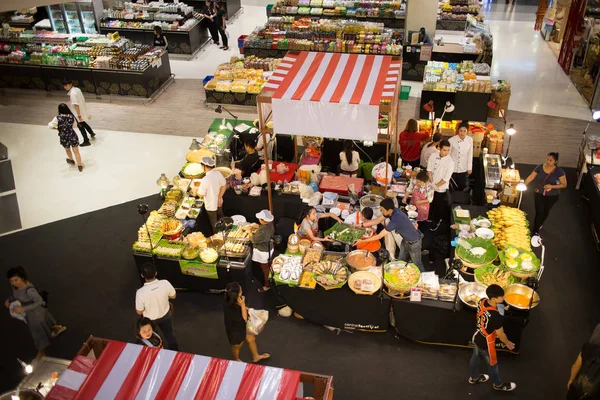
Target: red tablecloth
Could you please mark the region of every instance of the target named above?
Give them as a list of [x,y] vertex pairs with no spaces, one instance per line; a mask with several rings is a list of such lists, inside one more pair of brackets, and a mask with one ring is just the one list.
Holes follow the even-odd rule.
[[362,194],[364,181],[362,178],[355,178],[344,176],[337,176],[327,175],[322,178],[319,187],[319,192],[332,192],[344,195],[348,193],[348,185],[354,184],[354,191],[359,194]]
[[280,173],[274,172],[270,172],[270,180],[273,182],[279,182],[277,181],[285,182],[286,179],[288,183],[293,181],[295,173],[299,165],[290,163],[282,162],[273,162],[273,167],[275,171],[277,171],[277,165],[282,164],[287,165],[289,169],[287,173],[283,174],[278,174]]

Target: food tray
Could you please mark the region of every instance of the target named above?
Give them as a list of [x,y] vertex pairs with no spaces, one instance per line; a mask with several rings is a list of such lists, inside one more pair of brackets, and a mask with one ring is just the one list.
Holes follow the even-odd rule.
[[334,252],[324,251],[322,256],[321,259],[323,261],[338,261],[342,262],[342,261],[346,255],[345,253],[339,252]]
[[322,253],[323,255],[323,250],[320,248],[314,248],[313,247],[306,249],[306,250],[302,258],[302,264],[303,266],[308,264],[312,262],[317,262],[321,261]]
[[[499,253],[499,257],[502,264],[514,277],[522,279],[536,275],[540,267],[540,261],[534,253],[530,251],[524,250],[512,245],[508,245]],[[517,257],[511,258],[517,263],[516,267],[512,268],[509,267],[508,263],[510,259],[506,254],[512,248],[516,249],[519,253]],[[531,270],[527,271],[522,268],[522,266],[524,254],[528,255],[531,259],[533,267]]]
[[298,286],[298,287],[303,289],[314,290],[316,287],[317,282],[315,280],[313,276],[312,271],[305,269],[304,269],[299,279]]
[[470,250],[468,250],[460,244],[456,247],[455,256],[461,260],[465,266],[474,269],[490,264],[496,260],[498,256],[498,250],[491,240],[475,237],[477,238],[462,239],[470,244],[472,248],[479,247],[485,248],[486,252],[483,256],[478,258],[470,254]]
[[362,238],[366,231],[364,228],[359,228],[346,224],[336,223],[334,226],[325,232],[325,236],[330,238],[335,241],[351,245],[356,241]]
[[237,226],[236,228],[231,230],[228,234],[227,236],[228,240],[233,239],[247,242],[251,240],[252,236],[252,232],[250,227],[244,226]]
[[[357,294],[362,295],[372,295],[378,291],[381,287],[382,283],[381,278],[371,272],[367,271],[359,271],[352,274],[348,280],[348,284],[351,290]],[[359,281],[370,280],[373,282],[372,290],[368,291],[363,290],[355,283]]]
[[[410,290],[414,286],[418,284],[420,280],[420,270],[414,264],[403,261],[388,262],[384,267],[384,283],[389,289],[400,292],[405,292]],[[404,282],[393,275],[399,272],[410,268],[416,272],[409,272],[415,277],[409,282]],[[409,273],[408,270],[406,273],[402,273],[402,276]],[[399,269],[399,271],[394,270]]]
[[[312,274],[317,284],[327,290],[337,289],[343,287],[348,280],[348,271],[342,264],[335,262],[326,261],[322,262],[311,264]],[[333,284],[328,284],[324,281],[320,281],[328,278],[329,277],[340,282]]]
[[[493,283],[497,284],[503,288],[504,288],[511,284],[516,283],[516,278],[510,274],[510,271],[506,271],[506,269],[502,268],[492,265],[487,266],[476,269],[474,273],[474,277],[475,281],[484,284],[486,287]],[[507,281],[503,284],[501,284],[496,280],[493,282],[488,283],[490,284],[484,282],[484,276],[491,273],[496,273],[497,275],[502,274],[508,275]]]
[[[236,239],[227,239],[223,246],[219,249],[219,255],[222,256],[237,258],[243,258],[248,254],[250,249],[248,245],[245,241],[241,241]],[[244,250],[238,251],[234,251],[225,249],[231,246],[235,246]]]

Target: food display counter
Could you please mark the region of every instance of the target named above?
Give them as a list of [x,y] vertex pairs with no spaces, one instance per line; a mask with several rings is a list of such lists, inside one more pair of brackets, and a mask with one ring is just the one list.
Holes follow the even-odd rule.
[[[168,42],[168,52],[172,54],[191,55],[195,54],[200,49],[207,44],[210,39],[207,29],[202,27],[201,21],[197,21],[189,30],[162,30]],[[117,32],[129,38],[136,43],[147,44],[152,44],[155,36],[152,29],[132,28],[133,29],[102,26],[99,31],[103,34],[110,34]]]

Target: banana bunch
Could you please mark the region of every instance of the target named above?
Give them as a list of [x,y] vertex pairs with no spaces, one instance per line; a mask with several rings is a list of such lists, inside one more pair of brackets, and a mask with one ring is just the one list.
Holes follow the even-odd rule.
[[488,212],[488,217],[492,223],[492,229],[495,235],[493,242],[499,249],[503,249],[508,244],[515,246],[524,250],[531,251],[530,239],[530,235],[525,214],[524,212],[516,208],[504,206],[501,206]]

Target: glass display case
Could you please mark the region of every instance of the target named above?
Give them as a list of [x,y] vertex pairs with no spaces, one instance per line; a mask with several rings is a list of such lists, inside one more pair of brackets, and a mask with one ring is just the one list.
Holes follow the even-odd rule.
[[98,33],[96,26],[93,4],[91,3],[77,3],[78,7],[79,7],[80,17],[83,27],[84,33],[90,34],[94,34]]
[[79,10],[76,3],[66,3],[63,5],[66,17],[66,22],[68,27],[69,33],[75,34],[79,33],[83,33],[82,24],[79,18]]
[[68,33],[62,6],[61,4],[52,5],[48,6],[48,12],[49,18],[51,22],[52,28],[55,31],[59,33]]

